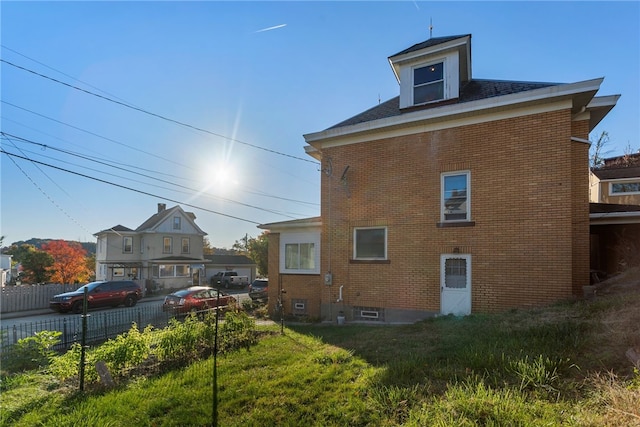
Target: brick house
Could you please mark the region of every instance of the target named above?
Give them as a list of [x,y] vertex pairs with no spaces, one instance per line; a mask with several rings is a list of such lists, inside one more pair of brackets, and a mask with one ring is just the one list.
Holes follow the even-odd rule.
[[640,152],[606,159],[600,167],[590,169],[590,213],[591,225],[590,236],[592,277],[597,278],[596,272],[615,274],[640,261]]
[[159,202],[157,212],[150,217],[134,230],[120,224],[93,234],[97,238],[96,251],[96,280],[119,280],[132,279],[141,282],[148,292],[157,288],[176,289],[200,283],[202,275],[204,285],[205,260],[203,256],[203,239],[206,233],[199,228],[195,222],[195,214],[186,212],[178,205],[168,209],[165,204]]
[[588,172],[589,133],[615,105],[619,96],[596,97],[602,78],[566,84],[473,79],[471,71],[471,35],[431,38],[387,58],[400,87],[399,95],[325,130],[305,135],[306,153],[322,162],[321,218],[260,225],[269,234],[270,309],[274,310],[280,290],[284,289],[284,312],[334,321],[339,313],[349,321],[410,322],[439,314],[465,314],[539,305],[581,294],[583,285],[589,284],[589,193]]

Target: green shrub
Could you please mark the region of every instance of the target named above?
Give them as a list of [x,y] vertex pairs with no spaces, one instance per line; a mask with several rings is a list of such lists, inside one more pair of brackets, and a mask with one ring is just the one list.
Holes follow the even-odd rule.
[[148,358],[150,351],[150,343],[153,326],[149,324],[141,333],[134,322],[132,326],[128,332],[117,336],[116,338],[109,340],[95,349],[91,354],[91,358],[94,363],[103,360],[113,375],[124,375],[128,369],[138,365]]
[[3,369],[14,372],[19,371],[32,370],[48,366],[51,358],[56,354],[51,348],[60,343],[59,337],[63,334],[58,331],[39,331],[32,336],[21,339],[9,349]]

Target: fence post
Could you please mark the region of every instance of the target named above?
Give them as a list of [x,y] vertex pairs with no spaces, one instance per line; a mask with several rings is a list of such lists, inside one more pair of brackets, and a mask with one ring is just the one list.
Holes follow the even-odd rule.
[[64,318],[63,319],[63,343],[65,347],[65,349],[68,348],[68,338],[67,333],[68,335],[67,325],[67,321],[66,317]]
[[105,340],[108,340],[108,329],[107,320],[107,316],[106,312],[103,312],[104,331],[104,336]]
[[17,343],[18,339],[17,338],[17,327],[14,323],[13,330],[13,342],[14,344]]

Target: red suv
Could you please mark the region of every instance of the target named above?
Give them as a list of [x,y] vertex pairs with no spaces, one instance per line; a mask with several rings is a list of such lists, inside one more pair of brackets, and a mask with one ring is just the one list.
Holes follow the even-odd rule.
[[52,297],[49,304],[50,308],[58,312],[63,313],[70,311],[74,313],[81,313],[83,308],[83,301],[85,289],[87,289],[87,300],[88,308],[93,308],[109,306],[116,307],[122,304],[128,307],[133,307],[142,296],[142,290],[140,286],[134,282],[129,280],[121,281],[100,281],[88,283],[74,291],[56,295]]

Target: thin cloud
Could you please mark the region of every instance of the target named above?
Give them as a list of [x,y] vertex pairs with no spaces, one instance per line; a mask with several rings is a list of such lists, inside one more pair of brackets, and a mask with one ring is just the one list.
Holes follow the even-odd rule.
[[262,29],[255,31],[255,33],[266,32],[264,31],[269,31],[285,27],[288,24],[282,24],[278,25]]

